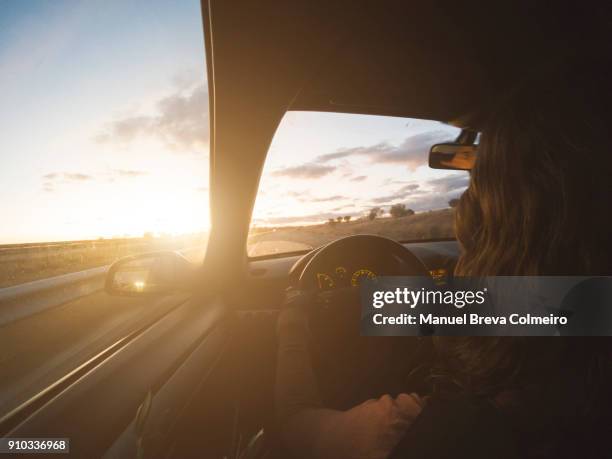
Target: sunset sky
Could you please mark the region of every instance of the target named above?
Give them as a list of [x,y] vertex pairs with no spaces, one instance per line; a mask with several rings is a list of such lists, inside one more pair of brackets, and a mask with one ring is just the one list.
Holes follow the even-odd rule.
[[[3,222],[0,228],[0,243],[83,239],[124,235],[142,235],[144,231],[175,233],[199,231],[208,228],[208,100],[201,16],[199,1],[30,1],[0,2],[0,119],[3,134],[0,138],[0,210]],[[458,195],[467,183],[467,174],[432,171],[426,167],[427,148],[434,142],[455,137],[457,130],[439,123],[386,117],[289,112],[277,131],[264,172],[254,214],[254,224],[315,223],[334,215],[360,215],[372,206],[402,202],[416,210],[445,207],[449,198]]]

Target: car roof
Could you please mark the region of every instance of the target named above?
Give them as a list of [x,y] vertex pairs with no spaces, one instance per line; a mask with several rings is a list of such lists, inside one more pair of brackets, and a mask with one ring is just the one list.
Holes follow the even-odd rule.
[[286,110],[309,110],[399,116],[432,119],[467,126],[476,124],[491,102],[544,66],[552,65],[563,57],[602,41],[607,24],[595,6],[564,6],[563,2],[489,2],[485,3],[404,1],[366,1],[271,0],[256,2],[210,0],[205,2],[212,36],[228,37],[214,43],[213,64],[233,62],[234,78],[247,79],[265,75],[268,80],[270,94],[291,78],[298,80],[283,102]]

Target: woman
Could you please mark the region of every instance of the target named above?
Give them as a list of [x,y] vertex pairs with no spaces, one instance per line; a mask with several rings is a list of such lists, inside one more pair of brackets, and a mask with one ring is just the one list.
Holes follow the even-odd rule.
[[[278,320],[279,348],[277,388],[277,407],[283,440],[289,451],[296,456],[374,458],[399,457],[606,457],[610,448],[602,448],[612,430],[611,370],[612,358],[609,339],[575,338],[434,338],[436,357],[431,367],[431,393],[381,397],[343,412],[321,409],[308,353],[306,307],[308,295],[294,292]],[[608,56],[576,58],[533,75],[499,100],[484,122],[478,156],[468,189],[462,196],[456,212],[456,233],[463,250],[455,272],[459,276],[612,275],[612,219],[609,206],[612,196],[612,158],[609,135],[610,109]]]

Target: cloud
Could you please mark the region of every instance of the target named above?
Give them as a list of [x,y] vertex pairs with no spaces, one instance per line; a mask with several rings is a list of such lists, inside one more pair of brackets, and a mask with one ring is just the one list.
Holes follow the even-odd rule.
[[94,180],[94,177],[88,174],[73,172],[53,172],[51,173],[47,173],[42,176],[43,181],[42,186],[43,191],[48,192],[52,192],[56,190],[58,184],[64,184],[88,182],[89,181]]
[[340,159],[354,154],[357,149],[353,148],[349,149],[341,149],[335,152],[326,154],[320,155],[315,158],[315,162],[323,163],[337,159]]
[[314,198],[307,200],[310,202],[322,202],[337,201],[351,199],[347,197],[339,195],[335,195],[333,196],[321,198]]
[[423,133],[408,137],[398,146],[390,146],[384,149],[379,148],[374,154],[373,162],[399,164],[405,164],[409,169],[413,170],[420,166],[426,164],[430,147],[434,144],[442,141],[448,138],[448,133],[441,131],[432,131]]
[[87,174],[79,173],[66,173],[66,172],[62,174],[62,175],[65,181],[71,182],[88,181],[92,180],[95,178],[92,176]]
[[434,144],[449,140],[449,133],[442,130],[437,130],[417,134],[407,137],[400,145],[394,145],[384,142],[372,145],[341,149],[331,153],[320,155],[315,158],[314,162],[320,164],[325,163],[350,156],[367,156],[374,163],[380,163],[403,164],[412,170],[426,163],[430,147]]
[[[302,191],[287,190],[285,194],[288,196],[298,198],[304,197],[309,195],[309,191],[306,190],[302,192]],[[260,190],[260,192],[264,191],[266,190]]]
[[346,200],[351,199],[347,197],[340,195],[334,195],[327,197],[319,197],[313,196],[309,190],[298,190],[300,191],[293,190],[289,190],[282,194],[295,199],[298,201],[310,203],[313,202],[325,203],[326,202]]
[[410,183],[412,184],[408,184],[400,188],[399,192],[413,192],[420,188],[420,185],[416,183]]
[[370,199],[373,205],[387,204],[391,204],[397,201],[402,201],[410,208],[416,211],[421,211],[435,209],[446,208],[450,199],[458,197],[469,183],[469,177],[462,175],[450,175],[436,179],[428,180],[424,185],[428,189],[424,189],[418,184],[408,184],[402,187],[395,193]]
[[148,172],[140,170],[122,169],[114,169],[113,173],[121,177],[138,177],[148,175]]
[[139,170],[127,169],[114,169],[114,170],[100,174],[97,176],[80,172],[53,172],[42,175],[43,182],[42,187],[44,192],[51,192],[56,190],[58,185],[90,182],[98,180],[104,180],[110,182],[114,182],[117,178],[129,179],[148,175],[148,172]]
[[152,128],[152,122],[150,117],[144,116],[137,116],[133,117],[129,117],[117,120],[109,124],[104,132],[96,136],[94,140],[99,143],[103,143],[117,141],[124,143],[128,143],[135,139],[138,136]]
[[198,69],[194,68],[188,68],[176,73],[172,78],[172,82],[175,87],[180,90],[190,89],[202,83],[202,78],[207,76],[205,74],[203,75]]
[[397,192],[399,193],[395,193],[388,195],[381,196],[374,198],[372,198],[371,201],[374,204],[389,204],[393,203],[398,200],[404,199],[410,195],[405,193],[401,193]]
[[[438,130],[418,134],[408,137],[400,145],[393,145],[384,142],[373,145],[341,149],[331,153],[319,155],[311,162],[277,171],[274,175],[284,175],[295,178],[318,178],[331,172],[336,168],[326,163],[347,157],[362,156],[366,157],[373,163],[402,164],[413,170],[420,166],[426,164],[429,150],[433,144],[448,140],[449,134],[444,131]],[[367,176],[360,176],[349,180],[356,181],[364,181]]]
[[371,202],[375,204],[390,204],[398,200],[405,199],[417,195],[421,195],[427,192],[420,189],[420,185],[415,183],[403,186],[394,193],[389,195],[381,196],[371,199]]
[[209,135],[208,115],[209,111],[208,102],[208,94],[204,85],[200,85],[189,94],[184,96],[180,93],[162,99],[158,103],[160,114],[155,121],[155,128],[160,130],[160,134],[168,142],[173,143],[182,148],[195,148],[208,143]]
[[375,155],[393,147],[386,143],[381,143],[370,146],[362,147],[343,148],[331,153],[320,155],[315,158],[314,162],[319,163],[324,163],[338,159],[344,158],[349,156],[362,155]]
[[[442,130],[436,130],[413,135],[406,138],[400,145],[394,145],[384,142],[372,145],[340,149],[336,151],[318,156],[311,162],[282,169],[272,174],[276,176],[286,176],[294,178],[318,178],[332,172],[336,168],[326,163],[342,158],[358,156],[367,157],[372,163],[395,164],[406,165],[411,171],[427,163],[429,149],[432,145],[449,139],[449,133]],[[367,176],[357,176],[349,180],[359,182],[365,180]]]
[[175,151],[193,151],[207,146],[209,140],[208,109],[208,94],[205,85],[201,84],[193,88],[186,90],[180,89],[174,93],[157,101],[156,106],[157,113],[153,115],[140,115],[121,118],[108,123],[100,133],[93,138],[97,143],[115,143],[124,144],[129,143],[140,137],[158,138],[169,148]]
[[446,193],[458,190],[462,190],[468,186],[469,182],[469,175],[464,173],[460,173],[460,175],[450,175],[428,181],[427,184],[431,187],[434,192],[442,193]]
[[60,181],[65,183],[70,182],[79,182],[92,180],[95,178],[91,175],[82,173],[74,172],[55,172],[51,173],[48,173],[42,176],[45,182],[50,184],[54,182],[58,182]]
[[[415,189],[411,195],[398,197],[398,199],[406,199],[406,205],[416,211],[446,208],[450,199],[459,197],[463,191],[469,184],[469,175],[462,173],[458,173],[426,181],[423,185],[427,190],[421,188]],[[411,185],[406,185],[406,189]]]
[[287,177],[299,179],[315,179],[329,174],[337,168],[333,166],[320,165],[313,163],[307,163],[302,165],[289,167],[275,171],[271,174],[274,176]]
[[51,182],[43,182],[42,189],[46,192],[51,192],[55,191],[55,187],[53,183]]

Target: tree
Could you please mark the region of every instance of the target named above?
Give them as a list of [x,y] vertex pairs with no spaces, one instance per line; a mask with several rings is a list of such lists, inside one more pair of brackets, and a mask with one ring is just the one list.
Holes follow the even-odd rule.
[[370,209],[369,213],[367,217],[370,220],[374,220],[377,216],[382,215],[384,211],[379,207],[375,207],[371,209]]
[[344,216],[343,218],[345,222],[349,222],[351,220],[351,216]]
[[450,208],[454,208],[457,207],[458,203],[459,203],[459,199],[456,198],[449,200],[448,204]]
[[341,223],[343,219],[340,215],[339,217],[336,218],[338,219],[336,219],[338,223]]
[[407,209],[405,205],[406,204],[394,204],[396,205],[392,205],[389,211],[390,215],[395,218],[405,217],[406,216],[413,215],[414,211],[411,209]]
[[331,226],[335,225],[336,224],[336,220],[333,218],[329,218],[328,220],[328,224]]

